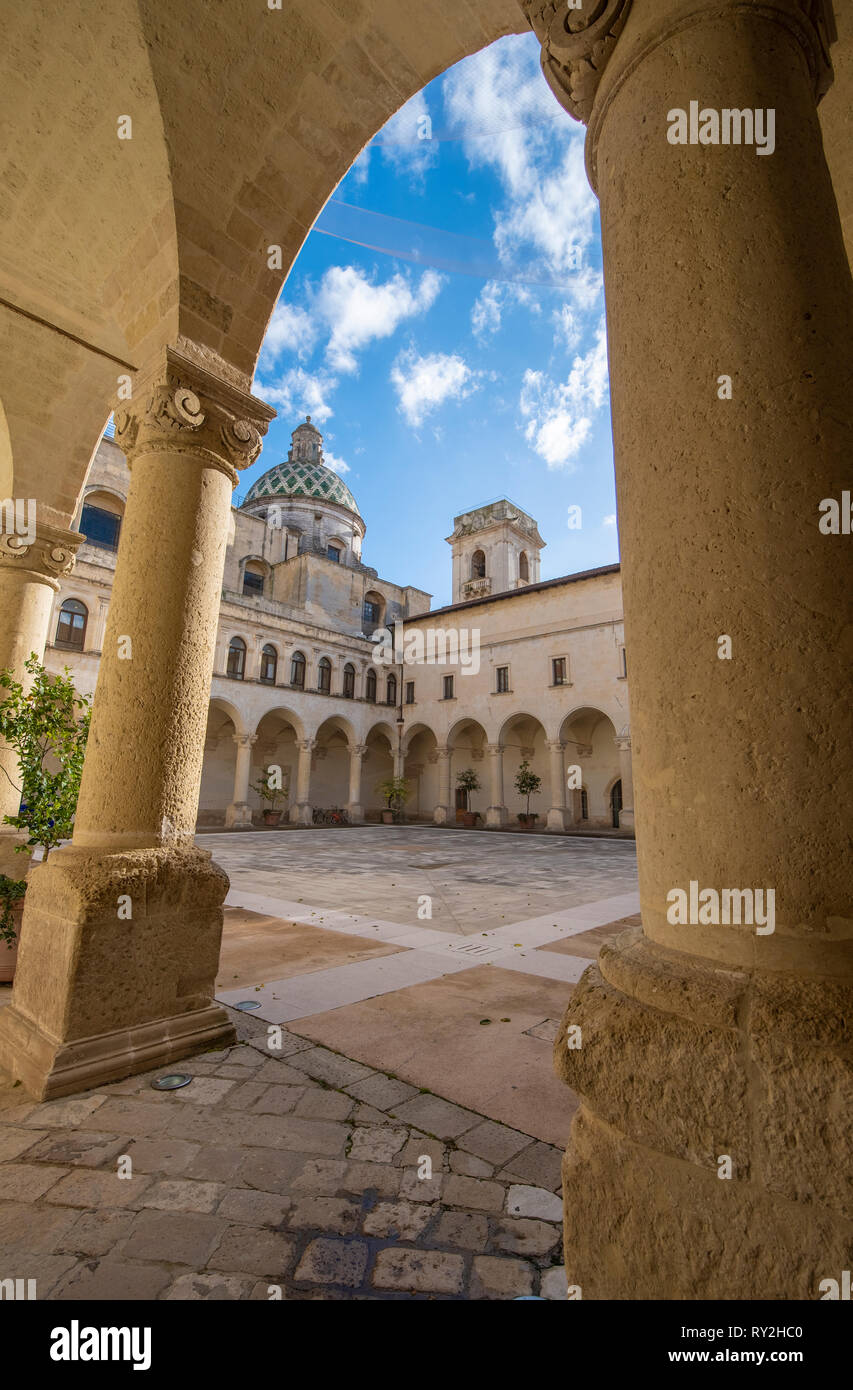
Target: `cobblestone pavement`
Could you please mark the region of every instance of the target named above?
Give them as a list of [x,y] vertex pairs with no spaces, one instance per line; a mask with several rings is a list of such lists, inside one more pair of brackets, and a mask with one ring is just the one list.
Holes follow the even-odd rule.
[[[35,1279],[41,1300],[269,1299],[276,1285],[287,1300],[340,1299],[497,1300],[532,1294],[555,1300],[567,1296],[560,1242],[560,1150],[286,1031],[279,1052],[268,1051],[266,1025],[235,1013],[241,1044],[173,1065],[195,1078],[183,1091],[155,1092],[149,1084],[163,1069],[71,1098],[36,1104],[7,1082],[0,1087],[0,1278]],[[131,1177],[119,1177],[129,1158]]]

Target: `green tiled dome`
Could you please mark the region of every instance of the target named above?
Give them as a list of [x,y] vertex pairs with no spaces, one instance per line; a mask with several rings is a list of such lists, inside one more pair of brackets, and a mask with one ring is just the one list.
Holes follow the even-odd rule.
[[337,504],[360,516],[357,504],[351,492],[338,474],[319,462],[286,460],[264,473],[251,487],[245,498],[244,506],[251,502],[282,497],[306,497]]

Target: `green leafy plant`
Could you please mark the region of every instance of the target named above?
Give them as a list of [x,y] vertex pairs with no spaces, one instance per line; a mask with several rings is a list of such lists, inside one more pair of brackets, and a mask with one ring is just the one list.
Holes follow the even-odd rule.
[[515,778],[515,787],[519,794],[526,797],[526,817],[530,818],[530,795],[535,795],[540,791],[542,779],[530,769],[529,762],[525,759],[520,765]]
[[470,799],[471,793],[480,790],[480,781],[477,774],[471,767],[458,773],[456,780],[457,787],[465,792],[465,799],[466,809],[470,809]]
[[13,914],[14,904],[24,896],[27,886],[26,880],[14,880],[5,875],[0,875],[0,941],[10,948],[15,944],[17,938]]
[[409,781],[404,777],[392,777],[380,781],[375,788],[376,793],[385,800],[387,809],[393,812],[395,820],[399,819],[404,805],[409,795]]
[[279,799],[287,799],[285,791],[281,788],[277,786],[271,786],[266,778],[262,777],[251,786],[263,800],[270,803],[269,809],[275,811]]
[[8,692],[0,704],[0,739],[16,753],[19,785],[4,768],[3,771],[22,799],[18,814],[4,816],[4,821],[27,834],[26,843],[16,846],[16,852],[31,853],[34,846],[41,845],[45,853],[71,835],[79,791],[91,713],[89,697],[77,694],[67,666],[63,675],[50,674],[33,652],[24,665],[32,681],[26,690],[9,669],[0,672],[0,688]]

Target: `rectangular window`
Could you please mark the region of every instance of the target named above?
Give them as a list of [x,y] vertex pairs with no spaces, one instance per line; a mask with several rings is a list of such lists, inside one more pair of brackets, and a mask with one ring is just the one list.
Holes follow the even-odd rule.
[[509,683],[509,666],[501,666],[496,669],[496,693],[508,693],[510,688]]
[[586,789],[581,789],[581,819],[586,821],[589,817],[588,798],[588,793]]
[[379,605],[376,601],[365,600],[363,610],[363,619],[365,623],[372,624],[378,623],[379,619]]
[[563,685],[567,683],[567,663],[566,658],[562,657],[552,659],[553,685]]
[[406,681],[406,704],[410,705],[415,703],[415,681]]
[[454,679],[453,675],[447,675],[443,677],[443,699],[449,700],[454,698]]
[[121,522],[121,517],[96,506],[84,504],[81,515],[80,529],[90,544],[113,551],[117,551]]
[[264,587],[264,579],[263,575],[247,570],[243,574],[243,593],[263,593]]
[[327,558],[332,561],[339,563],[341,558],[341,550],[336,546],[330,544],[327,548]]

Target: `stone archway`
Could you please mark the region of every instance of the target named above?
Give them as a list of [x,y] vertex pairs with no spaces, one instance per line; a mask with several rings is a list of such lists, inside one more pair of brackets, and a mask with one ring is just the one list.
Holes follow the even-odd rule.
[[438,761],[438,740],[433,730],[423,724],[415,724],[406,731],[404,742],[404,774],[411,784],[412,790],[408,814],[417,819],[432,820],[439,796]]
[[285,706],[267,711],[259,721],[253,735],[251,756],[252,772],[247,798],[253,819],[258,819],[262,811],[271,804],[263,800],[252,785],[263,777],[269,780],[271,769],[280,769],[282,796],[274,808],[282,810],[282,820],[301,824],[305,814],[304,807],[310,808],[310,782],[305,783],[306,762],[310,765],[311,739],[307,737],[303,719],[293,710]]
[[504,721],[497,740],[502,762],[502,778],[504,790],[504,802],[507,812],[507,823],[518,827],[518,815],[527,813],[528,798],[517,790],[515,782],[523,763],[527,763],[529,770],[542,781],[539,791],[530,796],[530,813],[537,816],[538,827],[546,824],[551,795],[549,750],[546,731],[539,718],[519,711]]
[[621,772],[615,730],[612,719],[600,709],[582,706],[567,715],[560,726],[559,741],[563,746],[567,791],[567,802],[571,824],[578,828],[597,829],[611,828],[611,789]]
[[[372,725],[364,740],[364,759],[363,780],[364,804],[368,818],[372,820],[381,818],[381,813],[386,807],[386,801],[377,789],[380,784],[400,774],[397,753],[397,731],[386,719]],[[402,810],[407,815],[412,800],[408,799]]]
[[[360,744],[350,721],[341,716],[335,715],[325,720],[317,729],[312,759],[311,788],[312,807],[328,810],[334,808],[343,809],[350,805],[359,806],[358,800],[352,802],[350,793],[351,755]],[[355,819],[360,818],[357,811]]]
[[240,741],[247,737],[241,717],[235,707],[220,699],[212,699],[208,713],[197,822],[199,826],[222,826],[239,822],[227,817],[234,801],[235,777]]
[[471,770],[478,778],[479,788],[470,792],[467,798],[468,809],[486,819],[489,813],[489,797],[492,784],[489,775],[488,736],[484,727],[476,720],[466,717],[454,724],[448,732],[445,747],[439,747],[439,788],[440,800],[434,812],[435,823],[453,823],[460,819],[463,809],[463,798],[457,785],[457,777],[461,772]]

